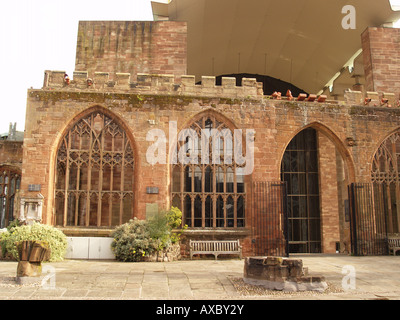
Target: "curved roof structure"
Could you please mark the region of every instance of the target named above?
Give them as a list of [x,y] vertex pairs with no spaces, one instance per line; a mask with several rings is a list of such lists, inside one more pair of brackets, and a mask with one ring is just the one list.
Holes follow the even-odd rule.
[[[188,74],[195,75],[197,79],[202,75],[217,75],[246,73],[266,75],[289,82],[310,93],[319,92],[344,66],[361,48],[361,33],[368,27],[391,23],[400,19],[400,12],[393,11],[389,0],[337,0],[333,1],[323,0],[173,0],[166,3],[152,2],[155,19],[168,19],[172,21],[186,21],[188,25]],[[341,20],[346,19],[348,13],[342,9],[350,3],[355,9],[355,29],[343,29]]]

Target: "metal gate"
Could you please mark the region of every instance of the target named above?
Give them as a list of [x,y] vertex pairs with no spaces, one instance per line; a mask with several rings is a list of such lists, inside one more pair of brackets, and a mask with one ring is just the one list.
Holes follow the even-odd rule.
[[352,254],[357,256],[368,255],[384,255],[388,254],[387,237],[387,207],[385,199],[387,198],[385,184],[358,183],[354,183],[349,186],[349,195],[351,219],[350,220]]
[[287,225],[288,225],[287,206],[287,189],[286,182],[254,182],[252,186],[252,246],[254,255],[261,256],[288,256]]

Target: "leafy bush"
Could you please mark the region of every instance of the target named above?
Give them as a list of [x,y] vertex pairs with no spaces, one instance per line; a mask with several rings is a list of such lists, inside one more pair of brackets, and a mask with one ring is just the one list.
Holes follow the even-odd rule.
[[112,234],[114,240],[111,245],[111,247],[115,255],[117,260],[129,262],[141,261],[145,255],[153,253],[155,249],[155,244],[151,238],[147,226],[147,221],[138,220],[136,217],[134,219],[118,227]]
[[67,246],[67,239],[63,232],[54,227],[38,223],[31,225],[14,226],[7,232],[2,234],[2,248],[4,242],[7,252],[11,253],[14,258],[18,260],[18,256],[17,243],[23,241],[42,241],[48,243],[49,247],[51,251],[49,261],[62,261],[66,252]]
[[187,229],[188,227],[186,224],[182,229],[182,213],[180,209],[172,206],[170,210],[166,212],[166,216],[167,222],[171,229],[173,230],[180,229],[180,232],[174,231],[171,234],[171,242],[174,244],[180,241],[183,230]]
[[181,228],[182,218],[182,213],[178,208],[172,207],[169,211],[160,213],[145,221],[136,219],[132,220],[122,225],[115,230],[112,235],[114,240],[111,246],[117,260],[124,261],[142,261],[144,257],[162,251],[166,249],[172,244],[179,242],[182,233],[173,232],[173,229]]

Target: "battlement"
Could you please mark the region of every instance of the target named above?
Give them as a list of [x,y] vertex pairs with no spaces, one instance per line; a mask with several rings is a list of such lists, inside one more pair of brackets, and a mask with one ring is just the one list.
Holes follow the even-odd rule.
[[45,76],[43,89],[52,90],[82,90],[116,92],[126,92],[140,94],[184,95],[189,96],[221,97],[240,98],[254,98],[263,96],[263,92],[262,83],[258,83],[254,78],[246,78],[242,79],[242,86],[236,86],[236,78],[232,77],[222,77],[222,85],[216,85],[216,77],[212,76],[203,76],[200,84],[195,84],[195,76],[187,75],[183,75],[178,78],[173,75],[153,74],[147,74],[139,73],[132,82],[131,73],[116,73],[114,80],[110,80],[110,74],[103,72],[96,72],[93,78],[88,78],[88,72],[84,71],[75,71],[73,75],[73,79],[69,79],[66,75],[64,71],[45,71]]
[[[120,92],[136,94],[169,95],[196,96],[206,97],[243,98],[248,98],[255,99],[264,97],[264,93],[262,83],[257,82],[255,78],[243,78],[240,86],[236,86],[236,78],[232,77],[222,77],[221,85],[216,85],[216,76],[202,76],[201,80],[201,84],[196,84],[195,76],[191,75],[184,75],[177,77],[173,75],[155,74],[148,74],[140,73],[136,75],[136,79],[132,79],[130,73],[116,73],[114,79],[110,81],[110,74],[106,72],[96,72],[93,78],[88,78],[88,71],[75,71],[73,74],[73,80],[69,78],[64,71],[50,71],[46,70],[45,74],[43,90],[53,90],[107,92]],[[360,105],[376,107],[400,107],[399,97],[392,93],[386,93],[353,91],[349,89],[344,93],[344,101],[327,100],[325,95],[318,96],[314,94],[301,94],[294,98],[288,90],[283,96],[281,92],[276,92],[269,97],[270,99],[279,100],[295,101],[317,103],[326,103],[340,105],[344,104],[349,105]]]

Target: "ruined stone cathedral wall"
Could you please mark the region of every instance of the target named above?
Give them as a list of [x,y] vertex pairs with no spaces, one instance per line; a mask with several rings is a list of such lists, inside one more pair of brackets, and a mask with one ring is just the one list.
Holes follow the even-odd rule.
[[[169,139],[169,121],[176,121],[178,130],[182,129],[196,116],[202,113],[217,114],[238,129],[255,130],[254,145],[254,172],[246,178],[246,190],[250,190],[251,183],[255,181],[280,181],[280,170],[282,158],[287,146],[296,134],[306,127],[312,127],[317,130],[320,156],[320,188],[324,194],[321,198],[322,215],[321,220],[328,228],[324,228],[323,240],[324,252],[334,252],[334,245],[339,237],[338,219],[343,219],[343,204],[338,202],[338,196],[350,182],[369,182],[373,156],[382,141],[392,132],[400,127],[400,109],[380,102],[382,95],[376,94],[372,103],[364,104],[365,97],[356,92],[349,92],[346,96],[347,101],[311,101],[264,96],[262,89],[255,79],[244,79],[241,86],[235,86],[235,78],[224,78],[221,86],[215,85],[215,77],[202,77],[202,84],[196,84],[193,76],[184,75],[177,81],[174,75],[138,74],[134,81],[128,73],[116,73],[116,78],[111,80],[108,73],[97,73],[88,81],[89,75],[83,71],[75,72],[68,85],[65,81],[64,72],[46,71],[43,89],[29,89],[27,107],[21,193],[26,197],[33,195],[28,189],[29,184],[41,185],[41,193],[44,197],[43,222],[54,224],[54,186],[56,155],[62,137],[72,124],[93,110],[100,110],[118,120],[132,137],[135,157],[135,175],[134,216],[145,219],[147,204],[156,204],[162,210],[171,205],[171,166],[167,164],[149,164],[145,155],[152,142],[145,139],[151,129],[162,129]],[[247,227],[251,228],[250,213],[253,205],[249,200],[246,204]],[[155,194],[146,193],[147,187],[157,187],[159,192]],[[246,251],[251,249],[250,238],[244,238]]]

